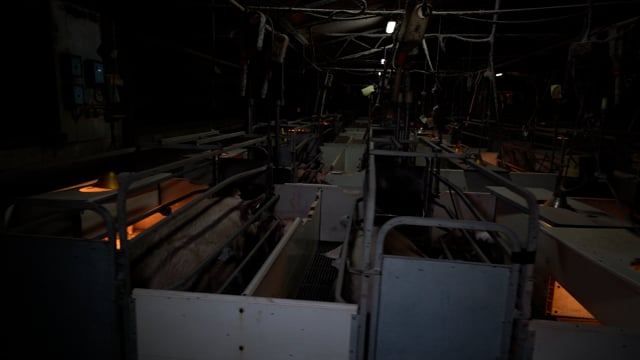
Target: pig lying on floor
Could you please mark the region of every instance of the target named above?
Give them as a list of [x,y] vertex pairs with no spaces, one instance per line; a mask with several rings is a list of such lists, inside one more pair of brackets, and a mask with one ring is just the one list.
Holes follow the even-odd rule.
[[[206,199],[197,205],[199,215],[181,227],[167,239],[163,239],[159,247],[155,249],[140,263],[132,270],[134,281],[139,283],[135,286],[156,289],[168,289],[182,282],[191,274],[201,267],[206,266],[210,268],[212,263],[217,263],[211,270],[219,275],[230,274],[229,267],[221,268],[219,264],[230,263],[228,259],[239,259],[243,257],[246,233],[256,233],[255,224],[250,225],[245,233],[240,234],[225,247],[225,242],[246,223],[252,210],[262,201],[263,197],[245,201],[237,193],[228,197]],[[216,280],[211,278],[211,274],[204,273],[200,276],[194,276],[177,288],[198,291],[216,290],[212,284]],[[220,281],[216,282],[221,285]]]

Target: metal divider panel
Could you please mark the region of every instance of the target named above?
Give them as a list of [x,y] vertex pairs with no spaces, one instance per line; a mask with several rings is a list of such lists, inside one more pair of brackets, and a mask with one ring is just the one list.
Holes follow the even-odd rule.
[[513,296],[509,295],[515,291],[510,285],[511,269],[506,266],[464,262],[406,258],[386,255],[383,260],[383,273],[381,282],[375,359],[494,359],[501,358],[510,340],[504,338],[510,331],[513,310]]

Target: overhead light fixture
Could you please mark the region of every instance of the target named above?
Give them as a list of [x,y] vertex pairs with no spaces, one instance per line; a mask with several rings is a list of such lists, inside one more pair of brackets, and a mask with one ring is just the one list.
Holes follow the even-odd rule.
[[384,65],[386,60],[386,58],[385,60],[384,58],[380,60],[380,64]]
[[503,73],[500,72],[495,74],[496,77],[500,77],[503,76]]
[[386,27],[386,33],[389,34],[393,33],[396,25],[396,21],[388,21]]
[[367,97],[371,95],[375,90],[375,89],[373,85],[370,85],[361,89],[362,95]]

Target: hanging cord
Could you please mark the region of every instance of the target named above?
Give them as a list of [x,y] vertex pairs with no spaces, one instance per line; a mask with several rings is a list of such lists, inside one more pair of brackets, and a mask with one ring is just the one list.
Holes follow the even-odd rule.
[[[440,53],[441,49],[444,49],[445,47],[443,38],[440,35],[438,38],[438,42],[439,46],[437,47],[436,58],[436,64],[435,71],[437,74],[439,67],[439,63]],[[438,34],[441,35],[442,33],[442,18],[440,18],[439,21],[438,30]]]
[[422,39],[422,44],[425,54],[427,62],[431,71],[431,72],[435,72],[430,56],[427,44],[425,38]]
[[538,18],[530,20],[492,20],[473,17],[461,15],[457,15],[459,18],[474,21],[496,24],[523,24],[545,22],[562,20],[576,16],[584,15],[586,11],[581,11],[573,14],[566,15],[554,17],[544,18]]
[[[354,20],[376,17],[378,15],[366,15],[367,11],[367,1],[358,1],[360,9],[358,10],[337,10],[332,12],[328,15],[323,15],[311,12],[313,11],[311,10],[307,12],[307,15],[325,19],[329,21]],[[343,17],[338,17],[339,14],[347,15]]]
[[[422,36],[422,47],[424,50],[424,54],[426,57],[429,64],[429,68],[432,72],[436,72],[433,68],[433,64],[431,62],[431,58],[429,55],[429,48],[427,45],[426,37]],[[420,9],[422,12],[422,16],[426,17],[431,16],[432,11],[431,4],[428,4],[426,0],[423,0]],[[440,35],[440,31],[442,26],[442,19],[440,19],[438,29],[438,35]],[[440,38],[438,38],[438,42],[440,42]],[[440,48],[438,46],[438,53]]]
[[588,0],[588,6],[586,24],[585,31],[583,35],[582,40],[583,42],[587,41],[589,34],[591,30],[592,10],[592,0]]
[[[499,108],[498,103],[496,81],[494,63],[494,59],[495,37],[497,24],[494,22],[492,26],[490,37],[489,69],[490,73],[490,81],[492,86],[494,102],[496,123],[499,123]],[[496,0],[495,5],[495,10],[498,10],[500,6],[500,0]],[[498,13],[493,14],[493,20],[497,21],[498,17]]]
[[[327,22],[334,21],[343,21],[360,20],[374,18],[379,17],[379,15],[365,15],[359,16],[355,15],[346,17],[333,17],[330,15],[323,15],[315,13],[309,12],[306,15],[323,19],[327,19]],[[340,12],[335,12],[338,13]]]
[[270,86],[273,69],[274,58],[273,58],[275,42],[276,32],[273,22],[271,18],[265,14],[265,18],[271,28],[270,35],[271,40],[270,43],[270,49],[264,49],[262,50],[269,53],[265,56],[267,64],[265,71],[265,77],[263,80],[263,85],[261,91],[261,96],[263,99],[266,98]]
[[367,9],[367,2],[363,0],[361,1],[357,1],[359,2],[360,10],[356,12],[345,10],[336,11],[329,16],[329,20],[335,17],[335,15],[340,14],[345,14],[357,16],[363,15],[366,13]]

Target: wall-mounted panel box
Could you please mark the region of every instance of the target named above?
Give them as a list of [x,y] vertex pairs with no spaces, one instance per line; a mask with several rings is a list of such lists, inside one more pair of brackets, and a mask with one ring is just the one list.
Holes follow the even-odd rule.
[[80,85],[74,85],[72,89],[73,98],[72,98],[74,106],[75,105],[80,105],[84,104],[84,88]]
[[104,84],[104,67],[103,63],[98,61],[92,60],[86,60],[85,63],[85,80],[87,86],[99,86]]
[[76,78],[82,78],[83,74],[82,59],[80,56],[69,54],[63,54],[61,60],[62,72],[64,76]]

